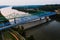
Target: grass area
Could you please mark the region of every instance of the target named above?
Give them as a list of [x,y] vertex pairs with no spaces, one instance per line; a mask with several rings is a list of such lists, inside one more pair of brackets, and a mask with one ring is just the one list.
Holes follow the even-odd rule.
[[5,31],[4,34],[5,40],[16,40],[15,37],[12,36],[9,32]]

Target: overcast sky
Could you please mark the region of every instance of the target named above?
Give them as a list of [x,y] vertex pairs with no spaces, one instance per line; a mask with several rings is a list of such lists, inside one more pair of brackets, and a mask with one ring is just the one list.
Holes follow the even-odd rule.
[[39,5],[52,4],[60,4],[60,0],[0,0],[0,5]]

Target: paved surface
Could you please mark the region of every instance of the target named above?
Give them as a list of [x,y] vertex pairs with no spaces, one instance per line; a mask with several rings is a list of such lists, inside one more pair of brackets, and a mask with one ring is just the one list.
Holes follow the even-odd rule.
[[60,22],[55,20],[54,21],[48,22],[44,24],[36,26],[35,28],[30,29],[26,31],[26,33],[29,37],[29,35],[33,35],[35,39],[36,40],[60,40]]

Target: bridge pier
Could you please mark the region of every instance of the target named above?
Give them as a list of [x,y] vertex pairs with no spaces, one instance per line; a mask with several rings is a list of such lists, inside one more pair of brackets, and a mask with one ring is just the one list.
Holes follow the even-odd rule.
[[45,18],[47,23],[50,19],[49,16],[46,16]]
[[16,25],[16,18],[14,18],[14,22]]

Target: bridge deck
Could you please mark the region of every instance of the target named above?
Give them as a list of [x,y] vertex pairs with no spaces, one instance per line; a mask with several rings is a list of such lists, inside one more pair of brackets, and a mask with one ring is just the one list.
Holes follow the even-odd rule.
[[[46,12],[44,13],[39,14],[41,13],[39,13],[35,15],[27,16],[18,18],[18,19],[19,20],[14,20],[16,21],[16,25],[15,23],[12,22],[14,22],[13,20],[11,23],[14,23],[13,24],[9,25],[10,22],[8,22],[6,23],[0,24],[1,28],[0,26],[0,30],[3,30],[7,28],[14,27],[18,25],[20,25],[28,22],[32,22],[32,21],[42,17],[54,15],[57,13],[53,12]],[[16,18],[16,19],[17,19],[17,18]]]

